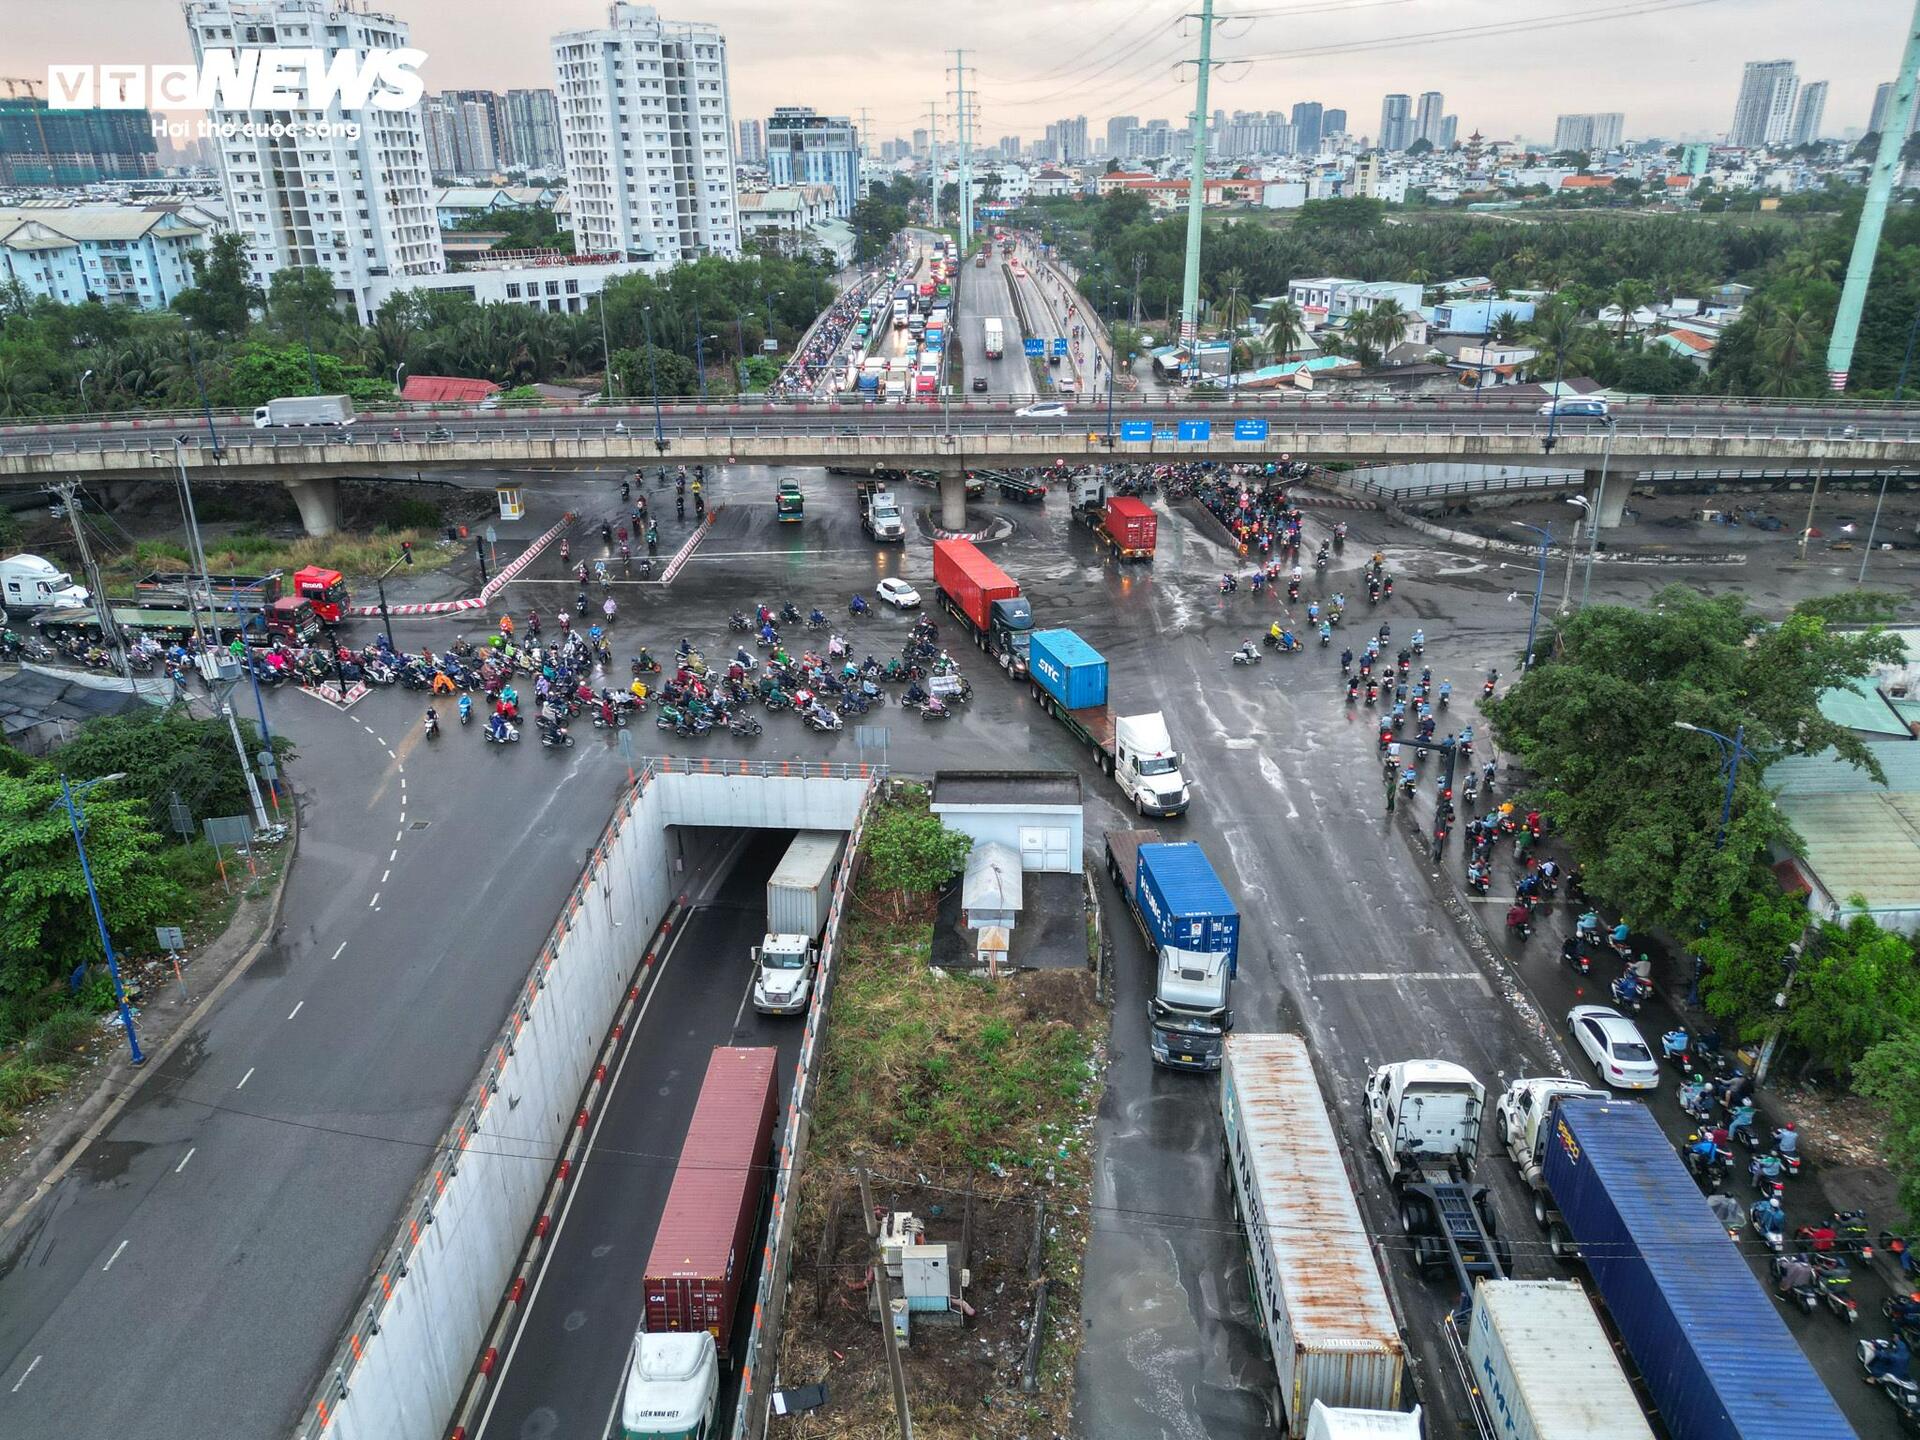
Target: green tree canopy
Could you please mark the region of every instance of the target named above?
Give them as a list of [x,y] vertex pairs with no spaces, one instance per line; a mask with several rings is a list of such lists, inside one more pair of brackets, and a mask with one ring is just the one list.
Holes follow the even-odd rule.
[[245,330],[250,322],[250,311],[264,304],[264,298],[249,277],[244,238],[236,232],[216,235],[208,248],[191,256],[196,281],[193,287],[177,296],[172,307],[203,329],[217,335],[235,335]]

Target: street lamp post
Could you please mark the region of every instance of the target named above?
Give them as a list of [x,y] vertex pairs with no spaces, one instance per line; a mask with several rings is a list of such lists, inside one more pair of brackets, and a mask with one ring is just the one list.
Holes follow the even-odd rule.
[[95,372],[92,368],[86,368],[79,377],[78,388],[81,413],[86,413],[86,381],[93,376]]
[[1556,370],[1553,395],[1550,400],[1548,432],[1542,443],[1544,452],[1550,455],[1556,443],[1558,407],[1564,373],[1566,350],[1566,343],[1564,339],[1557,349]]
[[1547,551],[1553,540],[1549,530],[1523,522],[1510,522],[1541,537],[1539,545],[1536,584],[1532,605],[1527,644],[1522,663],[1522,671],[1530,669],[1533,662],[1537,624],[1546,575]]
[[604,299],[604,289],[596,294],[598,305],[603,347],[603,402],[611,401],[611,376],[610,349]]
[[1721,756],[1720,767],[1726,778],[1721,817],[1714,847],[1716,851],[1724,846],[1741,758],[1758,759],[1756,755],[1744,745],[1744,723],[1737,726],[1734,736],[1730,737],[1702,726],[1676,720],[1675,728],[1708,736],[1717,743]]
[[654,441],[657,452],[664,452],[667,447],[664,435],[657,369],[657,357],[651,335],[650,321],[651,309],[649,305],[642,307],[643,329],[647,346],[652,404],[654,415]]
[[720,337],[716,334],[702,334],[697,332],[695,337],[696,351],[696,367],[698,374],[700,400],[704,403],[708,399],[707,378],[704,363],[704,343],[710,340],[718,343]]
[[67,813],[78,853],[93,915],[106,959],[118,1010],[128,1040],[131,1064],[137,1066],[145,1063],[146,1057],[139,1047],[132,1013],[126,999],[114,951],[93,877],[84,842],[85,822],[77,799],[96,786],[125,778],[122,771],[73,786],[65,775],[61,774],[61,801]]
[[394,387],[397,399],[402,383],[402,375],[406,368],[405,362],[399,362],[394,368]]
[[1610,415],[1602,418],[1607,429],[1603,450],[1603,461],[1596,493],[1587,516],[1588,524],[1588,551],[1583,576],[1581,609],[1587,606],[1594,563],[1597,555],[1597,535],[1613,445],[1617,434],[1617,421]]

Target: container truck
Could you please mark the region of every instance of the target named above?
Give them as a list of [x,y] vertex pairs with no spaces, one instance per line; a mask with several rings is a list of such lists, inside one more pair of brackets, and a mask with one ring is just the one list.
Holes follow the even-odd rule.
[[77,608],[88,605],[91,597],[87,590],[73,582],[72,576],[41,556],[22,553],[0,560],[0,605],[8,612],[29,613],[51,608]]
[[1294,1034],[1233,1034],[1226,1039],[1220,1091],[1226,1162],[1246,1244],[1252,1292],[1278,1375],[1284,1436],[1305,1437],[1313,1406],[1397,1411],[1405,1381],[1405,1348],[1343,1160],[1340,1142],[1319,1090],[1305,1042]]
[[1002,322],[999,318],[990,317],[983,320],[984,342],[984,352],[988,359],[1000,359],[1004,353],[1004,332]]
[[1032,627],[1031,610],[1018,585],[968,539],[935,540],[933,556],[936,601],[966,626],[975,643],[995,660],[1011,678],[1024,678],[1028,673],[1028,647]]
[[253,410],[253,423],[255,428],[327,425],[332,426],[345,426],[353,424],[356,417],[351,398],[344,395],[277,397]]
[[1552,1200],[1544,1192],[1544,1149],[1552,1134],[1552,1117],[1559,1103],[1568,1099],[1606,1099],[1608,1094],[1575,1080],[1558,1076],[1521,1077],[1512,1081],[1495,1106],[1496,1133],[1506,1154],[1514,1163],[1529,1191],[1536,1218],[1543,1217]]
[[808,1007],[818,955],[817,943],[825,925],[845,838],[838,832],[808,832],[798,833],[767,883],[767,926],[761,943],[749,952],[755,971],[751,997],[756,1012],[773,1015],[800,1014]]
[[773,1158],[777,1051],[772,1048],[716,1047],[712,1052],[644,1273],[642,1330],[648,1334],[704,1332],[711,1336],[723,1361],[730,1361],[738,1302],[747,1276]]
[[1365,1410],[1330,1407],[1315,1399],[1309,1412],[1305,1440],[1422,1440],[1421,1408],[1417,1406],[1410,1412]]
[[868,480],[855,486],[860,509],[862,529],[872,539],[880,543],[905,543],[904,526],[897,502],[891,491],[882,483]]
[[284,594],[283,574],[278,571],[258,576],[210,575],[203,582],[198,576],[183,572],[153,572],[135,583],[134,603],[149,608],[185,608],[190,590],[198,597],[202,608],[212,607],[223,610],[264,610]]
[[1039,703],[1094,752],[1099,765],[1142,815],[1165,818],[1184,814],[1190,801],[1190,788],[1161,712],[1115,716],[1108,702],[1108,666],[1104,658],[1072,630],[1033,631],[1029,647],[1030,690]]
[[1541,1219],[1556,1254],[1578,1253],[1667,1430],[1678,1440],[1778,1440],[1782,1437],[1850,1437],[1854,1433],[1776,1310],[1652,1115],[1638,1102],[1608,1098],[1562,1100],[1556,1107],[1544,1160],[1544,1193],[1551,1202]]
[[1463,1376],[1481,1436],[1492,1440],[1653,1440],[1652,1432],[1590,1301],[1579,1285],[1565,1281],[1484,1280],[1476,1284],[1464,1338],[1457,1317],[1447,1319],[1447,1338]]
[[1413,1242],[1415,1263],[1428,1278],[1451,1274],[1464,1298],[1479,1278],[1501,1279],[1511,1266],[1511,1247],[1499,1236],[1489,1187],[1472,1181],[1485,1105],[1485,1088],[1462,1066],[1435,1060],[1411,1060],[1382,1065],[1369,1074],[1365,1089],[1365,1112],[1371,1146],[1386,1173],[1395,1196],[1403,1230]]
[[1149,1004],[1150,1045],[1155,1062],[1175,1069],[1216,1070],[1221,1064],[1221,1043],[1233,1020],[1229,1002],[1231,980],[1237,971],[1238,914],[1198,843],[1162,844],[1154,830],[1106,831],[1106,870],[1139,925],[1154,957],[1154,992]]
[[714,1424],[719,1392],[719,1369],[714,1342],[708,1333],[650,1335],[643,1331],[634,1337],[621,1402],[619,1440],[710,1440],[719,1433]]
[[1090,530],[1098,542],[1122,560],[1152,560],[1157,542],[1157,515],[1146,502],[1134,497],[1108,495],[1103,478],[1089,473],[1076,478],[1073,505],[1074,518]]

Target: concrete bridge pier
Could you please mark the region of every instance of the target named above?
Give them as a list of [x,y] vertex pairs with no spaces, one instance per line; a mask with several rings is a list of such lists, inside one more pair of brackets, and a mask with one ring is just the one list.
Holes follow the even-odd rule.
[[321,476],[308,478],[286,478],[283,482],[293,497],[300,514],[306,534],[312,537],[321,537],[333,534],[339,529],[339,480],[334,477]]
[[1627,500],[1639,476],[1635,472],[1616,469],[1606,470],[1604,488],[1601,483],[1602,472],[1596,469],[1586,471],[1583,492],[1590,506],[1591,524],[1596,529],[1617,528],[1622,522]]
[[939,481],[940,511],[940,527],[949,531],[962,531],[966,530],[965,475],[962,471],[941,474]]

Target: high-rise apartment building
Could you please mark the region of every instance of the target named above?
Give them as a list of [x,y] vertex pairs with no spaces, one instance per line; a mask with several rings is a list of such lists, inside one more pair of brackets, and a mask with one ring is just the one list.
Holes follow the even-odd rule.
[[1376,141],[1378,148],[1389,151],[1404,151],[1412,142],[1412,101],[1409,95],[1403,93],[1387,94],[1383,99],[1379,132]]
[[494,108],[472,95],[455,92],[454,140],[459,169],[462,174],[482,178],[490,176],[498,167],[498,152],[494,124]]
[[1015,159],[1019,157],[1021,149],[1021,141],[1019,136],[1014,135],[1000,137],[997,147],[999,154],[1004,158]]
[[860,138],[856,126],[846,117],[819,116],[810,106],[776,107],[764,130],[769,181],[776,186],[824,184],[834,187],[835,197],[832,212],[835,218],[849,218],[859,197]]
[[1728,138],[1728,144],[1738,147],[1757,147],[1782,144],[1786,141],[1794,118],[1798,87],[1795,64],[1790,59],[1765,62],[1747,62]]
[[680,262],[706,254],[737,255],[739,240],[725,37],[714,25],[661,20],[654,8],[615,0],[604,28],[563,32],[551,39],[560,127],[570,191],[576,248],[580,253],[613,254],[639,261]]
[[757,119],[742,119],[737,122],[736,158],[740,164],[763,165],[767,163],[767,152],[762,122]]
[[0,185],[43,186],[78,186],[107,181],[138,180],[156,176],[159,166],[150,113],[144,110],[50,110],[45,99],[31,96],[0,97]]
[[1125,155],[1126,137],[1129,131],[1139,127],[1139,116],[1112,116],[1107,123],[1105,150],[1107,157],[1118,157]]
[[1554,150],[1602,153],[1618,148],[1622,142],[1624,122],[1623,112],[1603,112],[1599,113],[1559,115],[1556,120]]
[[1299,102],[1292,105],[1290,122],[1292,127],[1294,148],[1297,153],[1311,155],[1317,151],[1321,137],[1324,113],[1323,106],[1318,102]]
[[1336,135],[1344,137],[1348,132],[1348,119],[1345,109],[1330,108],[1323,111],[1321,130],[1321,139]]
[[1067,162],[1076,162],[1088,158],[1087,121],[1085,115],[1069,119],[1063,119],[1048,125],[1045,134],[1046,158]]
[[1444,150],[1452,148],[1457,142],[1459,122],[1457,115],[1449,114],[1442,117],[1440,128],[1440,137],[1436,143],[1436,148]]
[[[336,98],[328,107],[247,111],[215,106],[207,116],[214,125],[243,127],[234,137],[219,140],[221,170],[231,225],[244,238],[252,282],[265,288],[278,271],[297,267],[318,268],[332,275],[336,291],[362,319],[370,317],[371,284],[379,278],[441,274],[446,268],[433,206],[421,107],[390,111],[371,105],[345,116]],[[389,14],[338,9],[326,0],[192,0],[183,8],[197,64],[208,50],[320,49],[330,56],[409,47],[409,27]],[[269,138],[275,126],[295,129],[292,136]],[[348,119],[359,125],[357,138],[344,138]]]
[[1441,143],[1441,136],[1444,117],[1444,95],[1437,91],[1423,92],[1419,98],[1412,136],[1407,143],[1412,144],[1414,140],[1424,140],[1430,145],[1438,148]]
[[551,88],[509,89],[504,96],[507,151],[504,161],[514,169],[558,174],[563,165],[557,99]]
[[1824,120],[1824,111],[1829,87],[1827,81],[1810,82],[1802,87],[1787,142],[1794,145],[1809,144],[1819,140]]

